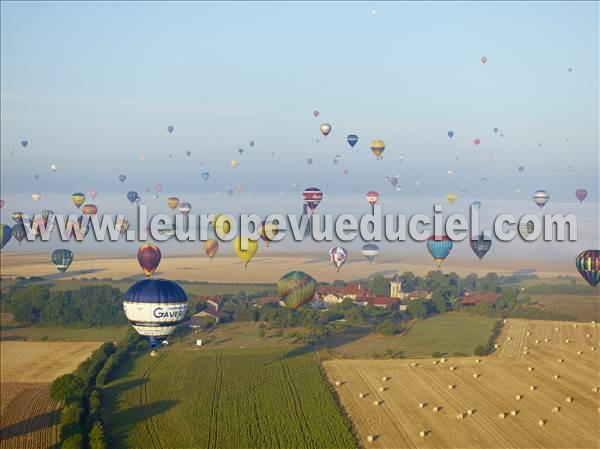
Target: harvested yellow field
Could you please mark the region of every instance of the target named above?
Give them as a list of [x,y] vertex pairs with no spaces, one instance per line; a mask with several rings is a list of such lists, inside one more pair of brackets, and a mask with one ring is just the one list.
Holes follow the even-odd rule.
[[589,324],[540,321],[508,320],[498,340],[499,347],[494,355],[482,358],[472,357],[443,359],[379,360],[334,360],[322,362],[330,380],[335,387],[345,408],[355,424],[364,447],[381,449],[426,448],[597,448],[600,440],[599,412],[600,400],[600,328]]
[[[350,280],[364,278],[370,275],[411,271],[418,275],[423,275],[437,268],[435,264],[426,257],[413,260],[397,257],[379,257],[372,265],[360,257],[349,260],[338,274],[324,254],[286,254],[276,253],[261,247],[256,257],[245,268],[238,258],[227,254],[218,255],[211,261],[206,257],[198,257],[178,255],[174,256],[165,251],[156,275],[172,279],[187,280],[192,281],[273,283],[287,272],[300,269],[310,274],[318,280],[330,282],[337,279]],[[78,254],[64,277],[73,279],[93,277],[119,279],[142,274],[134,253],[129,257],[104,257],[97,255]],[[56,269],[50,261],[48,254],[1,254],[2,277],[57,275]],[[501,275],[509,275],[519,270],[529,268],[531,263],[515,261],[498,261],[473,265],[473,259],[457,259],[448,260],[444,267],[447,272],[453,271],[460,275],[475,273],[479,275],[495,272]],[[535,263],[537,277],[543,278],[555,277],[573,271],[572,266],[539,261]]]
[[50,383],[58,376],[71,372],[99,346],[101,342],[37,342],[3,341],[0,345],[0,379],[1,383],[13,382]]

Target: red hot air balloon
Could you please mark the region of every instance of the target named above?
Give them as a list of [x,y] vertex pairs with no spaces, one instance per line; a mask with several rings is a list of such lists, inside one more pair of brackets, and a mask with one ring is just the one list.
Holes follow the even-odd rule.
[[366,195],[366,199],[371,206],[372,212],[374,212],[374,207],[377,202],[379,198],[379,196],[378,192],[374,191],[368,191]]
[[580,202],[583,202],[587,196],[588,194],[588,192],[584,189],[577,189],[575,193],[577,198]]
[[313,113],[313,115],[315,118],[319,116],[320,112],[318,110],[314,110]]
[[474,139],[473,143],[477,146],[480,145],[481,142],[479,138],[475,138],[477,139]]
[[137,256],[139,264],[143,271],[146,276],[151,276],[154,272],[158,266],[161,260],[161,253],[158,247],[153,244],[150,243],[143,245],[138,249]]
[[311,212],[315,212],[314,211],[321,201],[323,196],[323,192],[319,189],[314,187],[310,187],[305,189],[303,193],[303,197],[304,201],[307,205]]
[[85,204],[81,209],[83,215],[89,215],[87,216],[96,215],[97,213],[97,206],[93,204]]

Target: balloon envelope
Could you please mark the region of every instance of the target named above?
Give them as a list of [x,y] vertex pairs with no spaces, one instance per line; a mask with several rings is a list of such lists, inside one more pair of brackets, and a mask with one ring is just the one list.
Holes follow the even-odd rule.
[[140,201],[140,197],[137,191],[131,191],[127,193],[127,197],[131,204],[133,204]]
[[354,147],[358,141],[358,136],[354,134],[351,134],[347,136],[347,141],[351,147]]
[[179,199],[176,197],[169,197],[167,200],[167,204],[169,208],[173,210],[177,208],[179,204]]
[[341,247],[334,247],[330,249],[329,254],[330,260],[337,270],[339,272],[340,269],[346,261],[348,257],[348,251]]
[[244,262],[246,267],[256,253],[258,249],[258,241],[246,237],[244,238],[239,236],[234,239],[233,244],[234,250],[239,259]]
[[182,202],[179,206],[179,210],[184,216],[188,216],[192,208],[191,204],[188,202]]
[[152,275],[158,266],[160,262],[161,258],[161,253],[158,247],[153,244],[149,243],[143,245],[138,249],[137,256],[139,264],[143,271],[146,276]]
[[550,198],[549,194],[547,191],[543,190],[537,190],[533,195],[533,199],[535,203],[538,207],[543,208],[548,202]]
[[584,189],[577,189],[575,193],[577,198],[580,202],[583,202],[586,198],[588,194],[588,192]]
[[600,250],[587,250],[580,253],[575,260],[576,268],[585,280],[594,288],[600,281]]
[[118,180],[119,178],[120,182],[124,182],[126,179],[126,175],[122,174],[120,176],[119,174]]
[[26,231],[25,227],[23,223],[18,223],[12,226],[12,235],[19,243],[23,241],[25,239],[26,235]]
[[310,187],[305,189],[303,193],[303,198],[305,203],[311,211],[314,211],[321,201],[323,197],[323,192],[319,189],[314,187]]
[[374,191],[368,191],[366,195],[366,199],[371,206],[374,206],[377,202],[379,198],[379,196],[378,192]]
[[73,254],[70,250],[66,249],[58,249],[53,251],[51,255],[51,260],[54,264],[56,266],[57,270],[64,273],[69,267],[73,260]]
[[449,138],[452,138],[454,135],[454,131],[448,131],[447,135],[448,135]]
[[438,265],[439,266],[450,253],[453,247],[453,243],[447,235],[437,236],[432,235],[428,238],[427,243],[427,247],[431,255]]
[[10,226],[3,224],[1,225],[0,226],[0,249],[2,249],[10,240],[12,236],[12,230]]
[[205,241],[204,245],[204,249],[207,256],[212,260],[217,253],[218,251],[219,246],[218,241],[213,239],[210,239]]
[[330,134],[332,128],[330,124],[326,123],[324,123],[320,125],[320,130],[323,136],[326,137]]
[[485,239],[482,232],[476,239],[470,239],[469,243],[472,250],[477,256],[480,260],[484,257],[491,247],[492,243],[491,239]]
[[85,201],[85,194],[81,193],[73,193],[71,197],[72,203],[78,208],[82,207],[81,206]]
[[376,139],[371,142],[370,146],[371,152],[375,155],[377,159],[380,159],[385,149],[385,143],[381,140]]
[[296,309],[307,302],[312,300],[316,290],[317,286],[316,280],[306,273],[299,271],[293,271],[284,275],[278,282],[277,288],[281,299],[288,308]]
[[96,205],[92,204],[85,204],[81,209],[83,215],[96,215],[98,210]]
[[362,248],[362,253],[365,258],[371,263],[377,255],[379,251],[379,247],[375,244],[368,243],[370,244],[365,244]]

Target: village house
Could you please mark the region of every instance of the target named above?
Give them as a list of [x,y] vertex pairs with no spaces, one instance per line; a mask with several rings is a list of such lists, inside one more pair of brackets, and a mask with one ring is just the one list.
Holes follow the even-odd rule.
[[488,304],[496,302],[498,298],[498,294],[491,292],[482,292],[480,293],[475,293],[473,294],[465,293],[461,300],[459,304],[463,306],[474,306],[474,305],[487,303]]

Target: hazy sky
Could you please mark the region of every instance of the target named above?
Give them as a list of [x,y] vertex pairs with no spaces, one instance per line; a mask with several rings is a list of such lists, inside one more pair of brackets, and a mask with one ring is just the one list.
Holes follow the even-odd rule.
[[[528,201],[533,190],[546,187],[554,200],[574,202],[574,189],[584,186],[589,192],[587,202],[598,208],[598,148],[599,10],[597,2],[566,2],[362,3],[358,2],[238,3],[112,3],[2,2],[1,27],[1,144],[3,193],[97,191],[103,193],[143,192],[158,182],[166,185],[162,197],[223,190],[227,184],[245,186],[245,204],[263,203],[269,191],[291,193],[292,184],[321,186],[329,196],[355,194],[357,203],[364,201],[364,192],[373,189],[397,198],[441,198],[451,190],[468,198]],[[378,162],[367,147],[375,137],[386,141],[384,159]],[[333,131],[326,141],[318,134],[320,122],[332,123]],[[399,175],[400,193],[384,182],[384,177]],[[10,210],[43,207],[44,196],[39,203],[7,206]],[[359,134],[359,143],[351,150],[345,140],[348,133]],[[241,162],[235,171],[227,162],[235,158]],[[199,174],[205,170],[212,174],[205,184]],[[48,168],[54,162],[61,166],[56,174]],[[332,162],[337,152],[343,157],[338,165]],[[30,142],[25,150],[18,143],[24,138]],[[139,161],[139,152],[148,154],[148,161]],[[128,176],[125,183],[118,182],[119,173]],[[168,124],[176,127],[173,134],[166,133]],[[317,120],[311,113],[316,109],[322,112]]]

